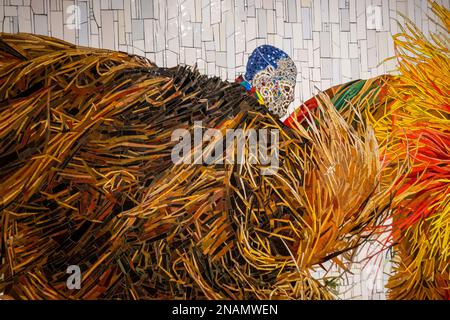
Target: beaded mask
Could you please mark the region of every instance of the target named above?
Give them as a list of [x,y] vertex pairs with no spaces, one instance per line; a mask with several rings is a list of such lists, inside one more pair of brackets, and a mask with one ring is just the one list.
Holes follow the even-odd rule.
[[246,70],[245,78],[251,85],[259,93],[268,109],[281,118],[286,115],[289,104],[294,101],[297,70],[295,64],[291,58],[283,51],[270,45],[263,45],[256,48],[252,53],[249,58]]

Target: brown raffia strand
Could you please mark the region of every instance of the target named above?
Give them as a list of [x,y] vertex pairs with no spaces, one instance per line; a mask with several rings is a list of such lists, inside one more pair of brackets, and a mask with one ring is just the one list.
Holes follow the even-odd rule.
[[[289,129],[265,110],[238,85],[207,77],[188,67],[159,68],[145,59],[114,51],[77,47],[55,39],[42,36],[1,34],[0,39],[0,234],[1,275],[0,291],[15,299],[148,299],[171,298],[204,299],[332,299],[335,295],[322,279],[314,279],[312,271],[328,261],[345,266],[353,251],[370,237],[386,217],[390,189],[380,185],[380,164],[376,141],[370,128],[355,129],[336,112],[326,96],[321,96],[324,102],[309,129]],[[274,175],[261,175],[264,165],[257,163],[201,165],[189,164],[175,165],[171,160],[171,152],[176,142],[170,140],[175,129],[185,129],[193,133],[195,121],[202,121],[204,128],[215,128],[224,133],[229,129],[279,130],[279,168]],[[80,291],[66,289],[67,270],[68,265],[80,265],[83,279]],[[213,140],[203,147],[204,154],[218,142]],[[236,154],[236,148],[229,148],[224,154]],[[246,143],[245,156],[250,154]]]

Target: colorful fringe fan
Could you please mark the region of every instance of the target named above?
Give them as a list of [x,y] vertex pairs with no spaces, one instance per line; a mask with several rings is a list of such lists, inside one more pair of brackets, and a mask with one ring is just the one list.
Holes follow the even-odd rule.
[[[391,231],[391,237],[387,238],[386,244],[392,243],[396,255],[394,273],[388,284],[390,299],[450,299],[450,118],[450,91],[449,87],[450,71],[450,11],[433,2],[433,10],[443,23],[441,32],[432,36],[432,42],[406,18],[407,24],[400,34],[393,37],[399,66],[399,76],[384,76],[367,80],[360,80],[334,87],[326,91],[335,107],[345,117],[356,109],[363,115],[362,121],[375,129],[383,164],[382,179],[386,188],[394,183],[395,187],[390,189],[395,193],[391,206],[391,213],[393,221],[391,230],[380,228],[380,232]],[[321,99],[313,96],[285,120],[285,124],[292,127],[308,127],[311,121],[306,121],[315,111]],[[358,121],[352,123],[357,125]]]
[[399,189],[393,201],[393,219],[392,234],[396,256],[394,273],[388,284],[390,299],[450,299],[450,85],[450,10],[433,3],[433,11],[443,23],[441,30],[429,42],[424,34],[408,21],[403,32],[395,36],[394,40],[400,75],[398,81],[394,81],[388,85],[388,95],[392,102],[386,115],[373,123],[382,153],[386,155],[386,160],[391,166],[388,170],[400,163],[408,162],[410,167],[407,173],[403,174],[398,182]]

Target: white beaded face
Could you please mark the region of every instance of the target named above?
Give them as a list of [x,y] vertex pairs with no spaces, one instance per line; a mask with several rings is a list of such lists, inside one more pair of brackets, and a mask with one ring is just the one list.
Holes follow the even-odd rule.
[[289,58],[283,58],[278,61],[278,67],[276,68],[270,65],[260,72],[256,73],[252,81],[252,85],[256,88],[263,98],[265,104],[270,111],[281,118],[285,115],[290,104],[294,101],[295,95],[296,74],[297,72],[294,62]]

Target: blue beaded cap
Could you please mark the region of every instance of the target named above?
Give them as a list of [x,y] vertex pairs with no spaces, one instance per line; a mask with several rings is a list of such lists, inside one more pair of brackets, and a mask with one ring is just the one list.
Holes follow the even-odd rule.
[[261,45],[254,50],[250,56],[247,65],[246,69],[245,80],[251,81],[256,74],[270,65],[276,68],[278,67],[277,62],[282,58],[289,58],[289,56],[283,51],[273,46],[269,45]]

